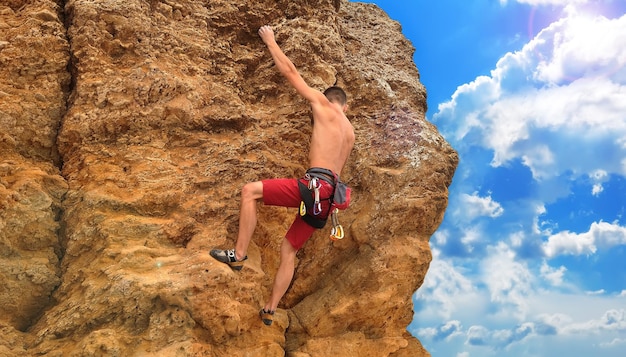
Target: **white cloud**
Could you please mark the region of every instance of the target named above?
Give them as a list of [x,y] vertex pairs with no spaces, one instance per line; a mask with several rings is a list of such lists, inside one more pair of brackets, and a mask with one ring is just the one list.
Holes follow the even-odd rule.
[[603,182],[607,180],[608,176],[608,174],[606,171],[602,170],[596,170],[590,174],[590,178],[595,181],[599,182]]
[[[626,176],[624,140],[626,133],[626,16],[612,20],[602,17],[591,17],[572,12],[568,16],[543,30],[519,52],[509,53],[498,62],[490,77],[479,77],[474,81],[459,87],[449,102],[439,105],[439,111],[433,117],[449,140],[462,152],[465,146],[479,146],[494,151],[492,165],[501,166],[514,159],[519,159],[530,168],[536,179],[555,177],[564,172],[571,172],[575,175],[592,175],[599,170]],[[603,155],[609,151],[612,155]]]
[[449,233],[447,230],[443,229],[438,229],[431,237],[431,243],[432,243],[437,246],[444,246],[448,241],[449,237]]
[[563,231],[555,234],[549,237],[547,242],[543,242],[543,250],[545,255],[549,258],[553,258],[560,255],[590,255],[595,253],[600,248],[607,249],[618,245],[622,245],[626,244],[626,227],[601,221],[592,223],[588,232],[578,234],[567,231]]
[[[542,284],[544,280],[531,278],[538,275],[547,280],[561,281],[565,267],[551,268],[544,262],[536,271],[522,263],[516,262],[515,256],[506,245],[500,244],[489,249],[488,258],[480,257],[479,261],[487,260],[481,267],[481,276],[472,287],[470,279],[463,274],[466,269],[446,261],[434,260],[435,266],[433,271],[429,270],[425,283],[416,294],[416,318],[414,322],[419,328],[408,329],[421,339],[432,353],[442,352],[444,343],[448,348],[454,347],[458,353],[465,350],[474,351],[481,356],[502,356],[502,350],[513,351],[510,355],[546,355],[541,353],[529,354],[522,346],[537,342],[543,345],[555,340],[550,336],[557,336],[561,344],[580,343],[599,346],[611,351],[609,356],[620,356],[613,351],[621,349],[620,340],[626,332],[626,311],[623,307],[626,292],[588,294],[571,286],[568,293],[559,293]],[[489,296],[476,287],[488,286]],[[448,312],[441,323],[443,306]],[[460,344],[461,336],[465,341],[465,348]],[[568,351],[576,351],[575,346]]]
[[[503,305],[502,313],[511,313],[518,318],[525,316],[528,310],[528,296],[533,292],[533,275],[525,264],[515,260],[515,254],[505,243],[500,243],[495,247],[490,247],[488,250],[489,254],[483,261],[481,265],[482,279],[489,291],[492,302]],[[512,309],[505,308],[510,305]]]
[[553,286],[563,286],[563,279],[564,275],[567,270],[564,266],[560,266],[559,268],[555,269],[551,267],[544,261],[541,266],[540,271],[541,277],[547,281]]
[[464,249],[468,252],[472,252],[476,243],[480,242],[484,235],[478,226],[472,226],[464,231],[460,241],[463,245]]
[[[626,332],[626,310],[611,309],[607,311],[599,318],[581,322],[576,322],[569,316],[562,314],[543,314],[538,316],[535,321],[529,321],[521,323],[510,329],[490,329],[481,325],[471,326],[467,332],[467,343],[474,345],[486,345],[498,348],[502,348],[531,336],[552,335],[568,336],[574,338],[580,338],[580,336],[595,336],[602,332],[617,333],[621,333]],[[605,343],[605,347],[611,347],[624,342],[620,339],[613,339]]]
[[448,318],[464,306],[471,306],[473,302],[477,300],[476,292],[471,280],[466,277],[450,262],[439,259],[440,253],[436,248],[432,248],[433,258],[424,282],[415,295],[416,302],[427,304],[433,308],[428,310],[428,312],[439,317]]
[[449,340],[456,336],[463,335],[461,323],[457,320],[450,320],[436,328],[428,327],[430,328],[422,328],[417,330],[417,335],[420,337],[425,338],[436,341],[443,340]]
[[[626,49],[622,48],[626,41],[626,36],[621,32],[624,28],[624,20],[613,21],[593,16],[588,16],[581,12],[571,11],[568,17],[563,20],[563,24],[557,23],[545,30],[549,35],[546,42],[538,46],[544,53],[548,52],[550,56],[540,62],[535,73],[536,78],[541,81],[554,84],[567,83],[579,78],[610,77],[616,72],[620,71],[626,60]],[[551,33],[551,27],[557,28],[557,32]],[[622,46],[617,49],[613,46]],[[615,79],[620,80],[619,76]]]
[[537,204],[534,211],[535,215],[533,217],[532,232],[537,235],[541,234],[544,235],[551,234],[551,230],[552,228],[549,222],[541,221],[540,223],[539,217],[547,212],[544,204]]
[[611,341],[606,343],[599,343],[600,347],[605,348],[613,348],[616,346],[622,345],[626,345],[626,339],[620,338],[616,338]]
[[598,319],[591,320],[580,323],[572,323],[562,327],[561,329],[563,334],[582,334],[599,333],[607,331],[620,332],[626,332],[626,310],[622,309],[619,310],[613,309],[605,312],[603,316]]
[[597,196],[602,192],[603,192],[604,189],[602,185],[603,184],[595,183],[592,188],[592,195]]
[[520,248],[524,242],[525,236],[523,232],[513,232],[515,233],[511,233],[509,237],[510,245],[513,248]]
[[573,323],[573,319],[569,315],[560,313],[551,314],[543,313],[538,315],[536,319],[536,323],[543,325],[554,327],[555,331],[558,329],[562,329],[563,327]]
[[591,295],[604,295],[606,291],[603,289],[599,289],[601,290],[591,291],[587,291],[586,294]]
[[500,204],[492,200],[491,196],[484,197],[480,197],[476,191],[472,194],[461,194],[459,203],[455,212],[455,215],[461,216],[468,220],[472,220],[478,217],[485,216],[495,218],[503,214],[504,210]]
[[[534,6],[549,5],[564,6],[577,3],[580,4],[588,2],[588,0],[514,0],[519,3],[528,4]],[[506,0],[500,0],[501,3],[505,3],[508,1]]]
[[604,191],[603,183],[607,181],[608,181],[609,177],[608,173],[606,171],[602,170],[594,170],[596,171],[592,172],[589,176],[593,183],[592,191],[592,195],[597,196]]
[[534,327],[533,323],[524,323],[512,329],[506,329],[490,330],[483,326],[471,326],[467,333],[467,339],[466,343],[470,345],[483,346],[490,346],[493,348],[499,349],[504,348],[512,344],[523,340],[533,333]]
[[467,222],[462,225],[466,226],[461,230],[455,230],[454,232],[441,228],[431,236],[431,249],[439,249],[447,255],[466,256],[472,253],[476,246],[481,246],[485,244],[485,233],[480,226]]
[[[512,328],[497,328],[489,327],[488,323],[484,317],[476,316],[476,320],[487,322],[472,325],[465,331],[460,321],[456,320],[449,321],[437,327],[420,328],[418,335],[422,341],[444,341],[444,343],[453,343],[453,338],[465,336],[465,345],[482,347],[494,351],[510,350],[511,346],[531,338],[537,339],[542,337],[559,336],[560,341],[564,341],[595,340],[600,347],[615,349],[626,342],[622,337],[626,329],[626,309],[611,309],[604,312],[600,317],[587,320],[577,320],[566,314],[554,313],[537,315],[534,319],[511,324]],[[557,296],[549,296],[550,299]]]

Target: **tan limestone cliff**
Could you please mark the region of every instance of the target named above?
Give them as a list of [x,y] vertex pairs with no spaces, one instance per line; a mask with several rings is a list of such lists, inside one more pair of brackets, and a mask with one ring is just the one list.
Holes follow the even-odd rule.
[[[0,356],[106,356],[428,356],[418,340],[405,331],[413,316],[411,296],[423,281],[431,258],[428,240],[440,223],[447,204],[447,191],[459,157],[425,118],[426,94],[412,59],[413,47],[402,35],[400,27],[374,5],[325,0],[302,1],[98,0],[14,0],[0,3],[0,274],[3,280],[0,292]],[[232,247],[237,229],[240,190],[245,182],[267,178],[301,176],[306,167],[310,119],[309,105],[280,77],[256,31],[263,24],[273,25],[279,43],[310,85],[322,90],[336,82],[345,88],[350,98],[349,117],[356,129],[357,143],[342,177],[354,190],[351,208],[339,214],[347,236],[337,243],[328,240],[329,227],[316,233],[298,254],[296,274],[271,327],[262,324],[257,313],[268,296],[278,261],[278,247],[295,211],[258,204],[259,220],[245,269],[238,273],[208,257],[210,247]]]

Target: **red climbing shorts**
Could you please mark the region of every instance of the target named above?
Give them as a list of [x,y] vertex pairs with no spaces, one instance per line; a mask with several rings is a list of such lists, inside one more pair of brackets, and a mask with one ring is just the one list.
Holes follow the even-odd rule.
[[[262,181],[263,187],[263,201],[265,205],[299,208],[302,200],[301,198],[297,179],[284,179],[270,179]],[[299,250],[312,235],[316,229],[305,222],[297,212],[296,216],[285,237],[297,251]],[[321,214],[316,216],[323,219],[327,217],[329,212],[329,201],[327,198],[331,196],[333,191],[333,186],[324,180],[320,180],[321,185],[320,190],[320,200],[322,207]],[[300,179],[301,182],[307,184],[307,180]]]

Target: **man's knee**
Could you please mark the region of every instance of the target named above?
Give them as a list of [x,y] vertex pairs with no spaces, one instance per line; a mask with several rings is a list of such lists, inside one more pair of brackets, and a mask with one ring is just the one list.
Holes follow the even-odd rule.
[[297,254],[297,249],[293,247],[293,245],[289,242],[287,238],[284,238],[282,243],[281,246],[280,255],[281,263],[283,262],[287,263],[291,263],[295,262],[296,252]]
[[261,180],[256,182],[252,182],[248,183],[243,186],[241,196],[242,194],[242,200],[257,200],[263,198],[263,186]]

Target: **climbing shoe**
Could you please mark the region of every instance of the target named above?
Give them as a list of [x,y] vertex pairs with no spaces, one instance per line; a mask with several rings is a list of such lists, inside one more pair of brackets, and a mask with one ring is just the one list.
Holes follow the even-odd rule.
[[242,260],[236,260],[235,249],[227,250],[214,249],[210,251],[210,255],[215,259],[223,263],[227,264],[234,270],[240,271],[243,268],[244,262],[249,257],[245,256]]
[[261,309],[259,313],[260,316],[262,321],[265,325],[269,326],[272,324],[273,320],[273,316],[275,312],[276,311],[266,311],[265,309]]

